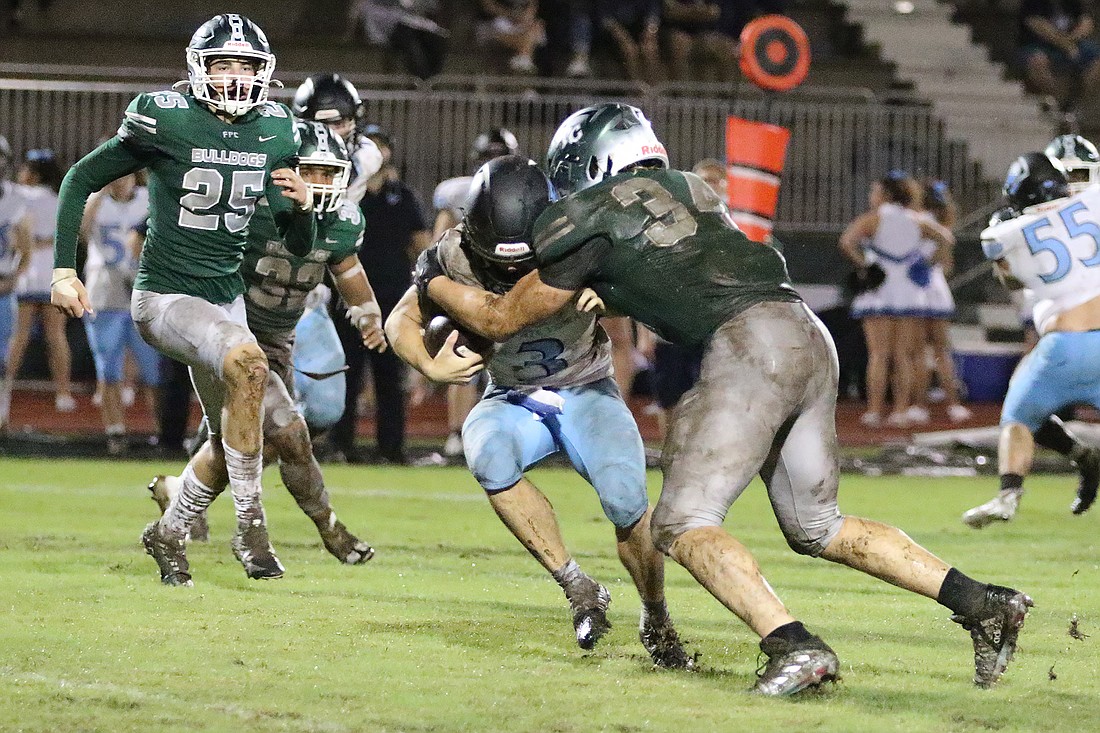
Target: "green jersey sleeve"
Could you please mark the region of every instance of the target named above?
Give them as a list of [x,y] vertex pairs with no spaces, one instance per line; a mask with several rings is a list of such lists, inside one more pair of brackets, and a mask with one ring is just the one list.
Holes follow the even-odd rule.
[[[275,225],[288,250],[297,256],[306,256],[312,247],[316,236],[316,218],[312,212],[302,212],[297,210],[293,201],[283,195],[283,188],[274,183],[273,179],[269,176],[265,193]],[[275,147],[269,154],[269,160],[275,161],[270,166],[271,171],[283,168],[294,168],[301,140],[289,109],[281,103],[268,102],[258,108],[258,116],[265,118],[265,129],[270,129],[270,138]]]
[[78,238],[82,218],[87,201],[92,194],[117,178],[140,169],[145,165],[144,158],[139,156],[117,136],[101,145],[76,163],[67,173],[60,188],[54,254],[54,267],[75,268]]
[[328,264],[334,265],[357,253],[362,246],[365,228],[364,218],[358,206],[350,202],[345,202],[336,212],[327,212],[320,219],[315,247],[324,249],[329,252],[327,260]]
[[574,224],[580,213],[568,198],[549,207],[536,223],[536,257],[539,264],[540,279],[547,285],[564,290],[578,290],[590,279],[598,269],[601,260],[610,248],[610,241],[604,233],[587,230]]

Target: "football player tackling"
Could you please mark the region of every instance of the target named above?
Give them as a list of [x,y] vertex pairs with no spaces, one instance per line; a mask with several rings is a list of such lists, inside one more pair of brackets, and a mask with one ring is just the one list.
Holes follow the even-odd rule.
[[932,555],[895,527],[841,514],[837,505],[838,467],[835,424],[838,366],[832,338],[790,285],[783,257],[774,247],[749,241],[732,222],[724,204],[698,176],[668,169],[667,153],[640,110],[623,104],[604,104],[575,112],[555,131],[546,160],[550,178],[564,198],[549,207],[537,221],[535,243],[538,269],[522,278],[506,295],[489,294],[446,278],[431,250],[420,257],[416,279],[419,287],[461,321],[486,336],[501,340],[567,306],[583,286],[590,286],[612,310],[634,317],[674,344],[705,344],[700,380],[678,407],[663,451],[664,484],[651,520],[655,545],[682,565],[711,593],[757,633],[768,660],[758,679],[756,691],[768,695],[792,694],[837,676],[840,663],[831,648],[793,617],[763,577],[751,552],[721,527],[729,508],[758,473],[762,478],[784,536],[794,551],[838,562],[941,602],[970,633],[974,644],[975,684],[991,687],[1004,672],[1032,601],[1021,592],[972,580]]
[[[642,601],[639,637],[657,666],[689,669],[694,662],[684,650],[669,616],[664,593],[664,559],[651,540],[643,445],[638,428],[613,379],[609,340],[593,313],[565,307],[543,322],[520,330],[486,356],[490,382],[483,399],[474,406],[462,426],[462,442],[467,462],[502,522],[562,587],[571,608],[577,643],[590,650],[610,627],[605,613],[612,597],[605,587],[583,572],[565,547],[553,508],[545,495],[523,474],[544,457],[560,451],[594,488],[607,518],[614,524],[619,558],[631,575]],[[446,231],[434,249],[444,273],[482,292],[505,293],[535,265],[531,244],[535,217],[551,203],[551,185],[533,161],[510,154],[483,165],[473,177],[462,223]],[[427,353],[419,331],[426,315],[412,287],[387,319],[387,332],[397,354],[435,381],[462,382],[481,365],[480,357],[453,358],[453,335],[434,359]]]
[[288,108],[266,100],[276,60],[262,31],[243,15],[222,14],[201,25],[186,48],[188,78],[185,90],[142,94],[131,102],[117,135],[84,157],[68,172],[61,189],[51,302],[70,316],[93,315],[87,293],[75,270],[77,236],[88,195],[122,175],[147,167],[150,181],[150,221],[131,303],[132,316],[143,338],[164,354],[188,365],[210,429],[210,438],[186,467],[180,494],[159,522],[150,523],[141,537],[146,550],[156,561],[164,584],[192,585],[184,543],[189,526],[214,498],[213,486],[221,472],[227,471],[238,520],[233,548],[250,578],[278,578],[285,572],[268,540],[261,498],[262,444],[261,415],[268,370],[267,359],[245,324],[244,283],[239,271],[256,200],[265,195],[275,223],[290,252],[302,256],[312,249],[316,227],[307,187],[290,165],[300,143]]

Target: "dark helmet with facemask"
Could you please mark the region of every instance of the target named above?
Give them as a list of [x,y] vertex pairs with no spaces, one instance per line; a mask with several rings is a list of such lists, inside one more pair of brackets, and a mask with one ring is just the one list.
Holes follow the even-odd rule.
[[521,278],[536,267],[533,239],[535,221],[555,198],[550,181],[534,162],[521,156],[509,155],[497,158],[483,165],[474,175],[465,207],[463,246],[475,275],[484,286],[498,293],[506,292]]

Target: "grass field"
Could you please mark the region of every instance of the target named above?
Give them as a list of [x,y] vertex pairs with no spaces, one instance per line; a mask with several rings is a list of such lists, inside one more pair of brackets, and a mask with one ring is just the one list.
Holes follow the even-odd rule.
[[[0,462],[0,731],[517,731],[571,733],[594,731],[982,731],[1095,730],[1100,719],[1100,561],[1097,557],[1099,513],[1069,517],[1070,477],[1034,478],[1017,522],[975,533],[957,521],[962,511],[992,494],[995,479],[845,477],[841,509],[899,524],[917,539],[976,577],[1026,588],[1036,600],[1015,662],[996,690],[973,689],[970,640],[939,605],[822,561],[796,556],[786,548],[759,484],[736,504],[726,526],[755,551],[769,580],[797,615],[834,646],[841,658],[843,680],[830,691],[795,700],[760,699],[748,694],[757,658],[756,638],[676,565],[668,568],[670,607],[701,669],[694,673],[654,671],[637,638],[638,601],[615,557],[612,532],[583,480],[561,469],[533,472],[558,509],[567,541],[583,567],[612,588],[612,631],[591,654],[576,648],[561,591],[501,526],[465,470],[330,466],[325,469],[339,515],[379,550],[367,567],[344,568],[323,552],[313,530],[269,471],[266,495],[274,543],[289,572],[278,582],[249,582],[229,551],[232,507],[223,497],[213,509],[211,544],[191,546],[195,589],[163,588],[136,538],[156,512],[143,487],[151,475],[175,465],[6,459]],[[1092,638],[1076,641],[1066,633],[1073,614]],[[650,474],[654,498],[660,476]]]

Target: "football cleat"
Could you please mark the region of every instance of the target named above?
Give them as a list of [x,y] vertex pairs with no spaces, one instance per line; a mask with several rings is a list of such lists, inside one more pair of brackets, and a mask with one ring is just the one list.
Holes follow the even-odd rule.
[[373,557],[374,551],[370,545],[358,539],[347,530],[346,526],[336,519],[335,514],[330,514],[330,519],[326,527],[319,529],[320,536],[327,551],[346,565],[356,565],[365,563]]
[[[156,475],[147,486],[152,498],[157,504],[162,515],[167,511],[173,497],[178,494],[181,480],[178,476]],[[205,509],[193,522],[188,532],[187,539],[199,542],[207,542],[209,538],[209,529]]]
[[1079,480],[1076,497],[1071,505],[1071,512],[1076,515],[1082,514],[1088,510],[1096,500],[1098,487],[1100,483],[1100,451],[1096,448],[1089,448],[1083,457],[1076,462],[1079,475]]
[[975,529],[981,529],[990,524],[999,521],[1010,521],[1016,514],[1023,491],[1018,489],[1006,489],[999,492],[997,496],[985,503],[969,510],[962,517],[963,523]]
[[600,638],[610,630],[611,624],[605,615],[611,600],[610,594],[606,588],[586,575],[570,585],[565,592],[571,608],[577,643],[583,650],[591,650]]
[[156,561],[159,569],[162,583],[174,586],[193,586],[185,551],[185,541],[182,536],[176,537],[162,529],[158,520],[149,524],[142,533],[141,540],[146,552]]
[[655,665],[661,668],[690,670],[694,668],[695,659],[687,654],[669,616],[666,614],[662,620],[656,620],[648,614],[643,609],[639,627],[639,636],[641,642],[651,657]]
[[991,585],[987,589],[983,611],[973,616],[953,615],[950,619],[969,631],[973,642],[975,667],[974,684],[983,688],[991,688],[1002,675],[1013,657],[1019,632],[1025,621],[1029,608],[1035,604],[1028,595],[1007,587]]
[[249,579],[277,579],[284,575],[285,569],[277,557],[269,540],[266,526],[259,517],[245,524],[238,524],[238,529],[231,542],[232,551],[244,568]]
[[755,693],[771,696],[788,696],[838,679],[839,661],[832,649],[822,640],[815,636],[807,642],[799,643],[769,636],[761,640],[760,647],[767,660],[757,671],[758,680],[754,688]]

